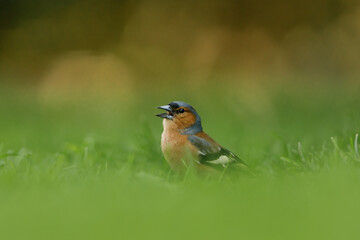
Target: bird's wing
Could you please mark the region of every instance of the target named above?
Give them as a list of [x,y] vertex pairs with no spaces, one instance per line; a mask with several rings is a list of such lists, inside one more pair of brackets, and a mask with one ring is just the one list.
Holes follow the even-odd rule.
[[229,163],[240,163],[246,165],[243,161],[230,151],[222,147],[215,142],[211,139],[210,138],[211,142],[201,137],[194,135],[189,135],[188,139],[198,150],[200,163],[209,164],[221,165],[225,166]]

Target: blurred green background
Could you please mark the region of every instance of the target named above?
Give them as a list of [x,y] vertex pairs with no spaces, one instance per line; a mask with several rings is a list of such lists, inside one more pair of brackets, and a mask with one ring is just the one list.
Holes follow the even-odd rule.
[[[360,196],[359,144],[360,114],[359,110],[360,94],[360,2],[353,0],[328,0],[306,1],[263,0],[153,1],[77,0],[51,1],[0,0],[0,211],[1,239],[97,239],[101,238],[198,239],[240,238],[247,239],[354,239],[360,236],[357,224]],[[252,174],[235,173],[213,178],[197,176],[191,171],[180,177],[169,170],[160,150],[161,119],[155,117],[157,107],[175,100],[191,103],[201,115],[205,131],[248,163]]]

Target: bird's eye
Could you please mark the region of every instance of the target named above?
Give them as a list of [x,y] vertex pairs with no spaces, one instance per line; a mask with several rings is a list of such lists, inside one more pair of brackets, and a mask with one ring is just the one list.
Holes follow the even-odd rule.
[[180,108],[179,111],[179,113],[183,113],[185,110],[182,108]]

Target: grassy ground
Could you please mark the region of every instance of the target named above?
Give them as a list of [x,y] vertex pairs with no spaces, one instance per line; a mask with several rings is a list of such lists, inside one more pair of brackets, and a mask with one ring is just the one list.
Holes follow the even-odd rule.
[[[251,95],[243,96],[232,88],[220,87],[210,87],[200,96],[189,90],[186,95],[182,91],[144,92],[131,99],[106,101],[88,100],[71,103],[48,102],[34,94],[2,88],[0,96],[0,234],[1,239],[126,239],[138,237],[149,239],[225,239],[229,238],[250,239],[354,239],[360,236],[358,217],[360,213],[360,158],[355,137],[360,128],[359,96],[356,90],[340,86],[319,86],[300,85],[255,92]],[[213,137],[248,163],[254,175],[233,175],[215,179],[206,179],[190,174],[185,177],[173,174],[165,163],[160,150],[161,120],[153,116],[158,112],[154,107],[165,104],[173,100],[184,100],[194,105],[202,117],[204,129]]]

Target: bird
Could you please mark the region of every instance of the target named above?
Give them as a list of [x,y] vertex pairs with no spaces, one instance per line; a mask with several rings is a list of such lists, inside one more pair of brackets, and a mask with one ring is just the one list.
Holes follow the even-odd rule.
[[194,166],[199,172],[218,172],[222,169],[226,169],[231,165],[247,166],[243,161],[232,152],[222,146],[214,140],[207,134],[203,131],[201,119],[195,108],[187,103],[180,101],[174,101],[169,104],[157,107],[159,109],[165,110],[165,113],[156,114],[157,117],[163,118],[163,131],[161,137],[161,149],[166,160],[172,170],[180,173],[186,171],[190,166]]

